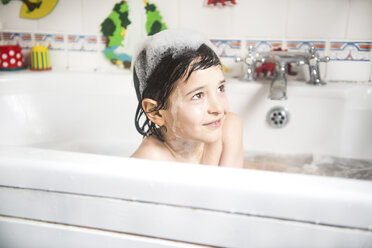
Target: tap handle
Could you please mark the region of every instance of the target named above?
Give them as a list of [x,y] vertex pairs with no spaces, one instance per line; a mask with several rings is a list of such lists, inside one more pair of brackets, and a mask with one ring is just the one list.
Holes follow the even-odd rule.
[[309,49],[310,57],[309,55],[308,61],[309,67],[310,79],[308,82],[308,84],[315,85],[323,85],[327,84],[325,82],[321,80],[319,70],[319,62],[327,62],[331,59],[327,56],[325,56],[320,58],[319,55],[314,46],[311,46]]
[[246,67],[246,72],[243,78],[243,79],[247,81],[251,81],[254,80],[255,66],[256,61],[255,60],[255,56],[256,56],[252,45],[250,45],[247,47],[248,53],[245,57],[240,56],[236,56],[235,58],[235,62],[241,62],[245,63]]
[[247,65],[249,66],[253,64],[256,61],[252,58],[254,57],[250,54],[245,58],[244,58],[240,56],[236,56],[235,58],[235,62],[240,63],[238,62],[243,62]]
[[309,48],[309,53],[313,55],[317,54],[316,53],[316,49],[314,45],[311,45]]
[[320,58],[320,62],[325,62],[326,63],[330,61],[330,57],[328,56],[323,56],[325,57]]
[[249,45],[247,48],[247,49],[249,53],[253,52],[254,48],[253,45]]
[[242,62],[245,60],[240,56],[236,56],[235,58],[235,62]]
[[309,64],[312,65],[315,63],[321,62],[325,62],[326,63],[330,61],[330,57],[329,56],[325,56],[320,58],[318,53],[315,47],[313,46],[315,45],[311,45],[309,49],[310,56],[309,60]]
[[244,58],[240,56],[236,56],[235,58],[235,62],[244,62],[245,64],[249,66],[253,65],[256,61],[254,50],[254,49],[253,45],[249,45],[247,48],[248,53],[247,54],[245,58]]

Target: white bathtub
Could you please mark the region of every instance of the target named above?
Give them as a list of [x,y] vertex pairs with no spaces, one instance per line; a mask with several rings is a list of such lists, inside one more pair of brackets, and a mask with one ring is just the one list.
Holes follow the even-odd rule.
[[[34,72],[0,73],[0,247],[197,247],[202,246],[249,247],[372,247],[372,181],[254,170],[222,168],[198,165],[148,161],[128,158],[142,139],[134,129],[134,114],[137,103],[130,74]],[[258,154],[281,154],[288,157],[309,154],[323,158],[344,157],[347,162],[364,161],[367,168],[372,157],[372,84],[330,83],[324,87],[309,86],[301,82],[289,82],[287,101],[268,101],[268,83],[244,83],[230,79],[229,93],[232,110],[240,115],[244,122],[244,144],[248,160]],[[282,129],[271,128],[266,122],[266,114],[273,106],[284,106],[290,113],[290,122]]]

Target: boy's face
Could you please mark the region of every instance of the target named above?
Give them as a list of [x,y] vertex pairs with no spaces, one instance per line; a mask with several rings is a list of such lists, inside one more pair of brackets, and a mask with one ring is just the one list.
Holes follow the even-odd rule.
[[220,66],[214,66],[207,69],[194,71],[186,82],[184,79],[178,81],[175,89],[171,94],[169,100],[169,108],[161,111],[164,117],[165,123],[167,130],[165,137],[172,138],[182,138],[188,140],[197,141],[207,143],[215,142],[221,137],[224,118],[229,110],[229,103],[225,91],[225,80]]

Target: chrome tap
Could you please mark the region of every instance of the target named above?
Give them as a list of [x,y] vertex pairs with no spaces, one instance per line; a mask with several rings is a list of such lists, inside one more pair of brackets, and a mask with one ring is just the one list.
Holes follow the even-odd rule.
[[258,52],[254,51],[251,45],[248,49],[248,53],[245,59],[239,57],[235,58],[236,62],[244,62],[248,67],[243,79],[249,81],[256,79],[255,71],[256,67],[256,63],[275,63],[275,67],[274,76],[271,83],[269,98],[273,100],[283,100],[287,99],[287,72],[289,63],[294,63],[297,65],[303,65],[307,64],[309,66],[310,80],[308,83],[314,85],[324,85],[325,83],[320,79],[319,66],[319,62],[329,62],[329,57],[324,57],[320,58],[314,46],[310,46],[309,52],[296,52],[280,51]]
[[325,85],[326,83],[320,79],[319,67],[319,63],[322,62],[329,62],[330,58],[327,56],[320,58],[314,46],[311,46],[309,49],[309,53],[307,59],[307,64],[309,65],[309,69],[310,79],[307,83],[309,84],[316,85]]
[[272,100],[287,100],[287,79],[288,63],[296,63],[297,65],[301,65],[306,63],[306,59],[307,53],[297,52],[275,51],[271,51],[269,52],[261,52],[257,58],[256,62],[265,63],[275,63],[275,69],[273,78],[271,82],[269,98]]
[[244,75],[243,80],[249,81],[253,81],[255,79],[255,75],[256,63],[257,52],[255,52],[252,45],[251,45],[249,46],[248,47],[248,53],[245,58],[240,57],[236,57],[235,60],[237,62],[243,62],[247,65],[246,72]]

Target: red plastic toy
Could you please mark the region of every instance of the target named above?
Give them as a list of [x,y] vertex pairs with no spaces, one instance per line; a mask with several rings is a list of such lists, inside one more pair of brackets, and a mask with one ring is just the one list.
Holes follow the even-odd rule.
[[21,51],[21,47],[18,45],[6,45],[4,46],[0,46],[0,70],[3,71],[17,70],[21,69],[25,69],[25,67],[23,55]]
[[[261,66],[256,68],[255,71],[256,76],[258,76],[261,72],[264,76],[268,76],[268,74],[269,72],[271,76],[273,76],[275,71],[275,63],[263,63]],[[287,74],[290,75],[296,75],[296,73],[294,72],[292,72],[291,64],[287,64]],[[274,48],[273,51],[282,51],[282,48]],[[287,49],[283,50],[286,51],[287,51]]]
[[222,6],[226,6],[226,2],[229,2],[234,5],[236,4],[236,1],[234,0],[208,0],[207,6],[208,5],[212,5],[216,6],[219,2],[220,4],[221,2]]
[[255,69],[256,76],[257,76],[262,73],[264,76],[268,76],[269,72],[272,77],[274,75],[275,67],[275,63],[263,63],[262,65]]

